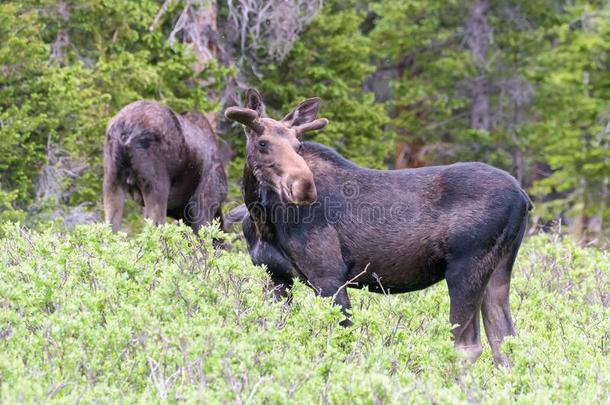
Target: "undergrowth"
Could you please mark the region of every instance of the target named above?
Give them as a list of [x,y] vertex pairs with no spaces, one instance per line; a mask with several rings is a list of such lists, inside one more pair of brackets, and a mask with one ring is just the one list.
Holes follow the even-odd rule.
[[453,352],[448,314],[448,297],[445,282],[423,291],[391,296],[351,290],[354,327],[340,328],[341,312],[327,300],[315,296],[305,284],[295,283],[292,302],[273,303],[265,288],[269,280],[264,269],[252,265],[240,241],[233,239],[228,250],[213,251],[211,238],[220,236],[217,229],[207,227],[201,240],[183,226],[146,227],[136,235],[113,234],[105,225],[80,226],[67,234],[49,229],[38,233],[10,224],[2,226],[0,245],[0,398],[3,402],[106,403],[161,403],[182,401],[216,403],[309,403],[314,402],[353,403],[514,403],[607,403],[610,390],[610,257],[607,252],[582,247],[552,234],[530,237],[523,246],[514,270],[511,301],[518,337],[509,339],[503,347],[513,360],[512,370],[494,368],[486,340],[481,360],[469,366]]

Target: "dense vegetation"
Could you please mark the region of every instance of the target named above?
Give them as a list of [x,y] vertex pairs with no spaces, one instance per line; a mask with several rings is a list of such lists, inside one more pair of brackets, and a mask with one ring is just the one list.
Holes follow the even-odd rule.
[[208,238],[219,232],[208,228],[204,242],[194,237],[189,228],[170,225],[159,228],[148,226],[135,238],[112,234],[107,227],[99,225],[78,226],[72,233],[57,233],[53,228],[38,233],[12,225],[3,226],[0,251],[0,402],[106,402],[159,402],[202,399],[212,403],[253,403],[322,402],[345,403],[479,402],[488,403],[605,403],[610,393],[610,316],[609,305],[610,256],[594,248],[582,248],[555,235],[531,237],[525,244],[514,271],[511,302],[519,335],[503,346],[514,362],[512,371],[494,368],[487,343],[481,360],[471,367],[457,358],[452,346],[448,313],[448,296],[445,282],[422,292],[390,296],[351,290],[354,327],[340,328],[341,310],[317,296],[302,282],[296,285],[292,302],[273,303],[264,289],[269,280],[264,270],[251,265],[247,256],[239,251],[239,241],[232,242],[237,251],[212,251]]
[[[257,86],[264,94],[270,115],[279,116],[301,98],[317,95],[324,99],[322,111],[332,125],[312,138],[332,146],[350,158],[370,167],[401,167],[469,159],[489,162],[512,172],[537,200],[536,221],[542,224],[560,218],[580,238],[601,240],[609,232],[610,114],[610,7],[605,1],[519,0],[500,2],[489,0],[464,1],[412,0],[243,1],[115,0],[102,2],[86,0],[23,0],[2,2],[0,12],[0,218],[20,220],[32,225],[52,219],[71,225],[100,218],[101,148],[106,121],[124,105],[139,98],[155,98],[178,110],[216,111],[237,101],[245,86]],[[219,128],[238,151],[231,172],[233,196],[238,196],[242,136],[220,119]]]
[[[184,400],[213,402],[363,402],[604,403],[610,398],[610,257],[606,250],[579,244],[603,245],[610,235],[610,6],[607,1],[523,0],[289,0],[164,0],[12,0],[0,2],[0,402],[170,402]],[[512,370],[494,369],[487,343],[480,362],[467,365],[453,352],[445,283],[417,293],[387,296],[352,290],[354,328],[339,328],[340,310],[298,282],[291,302],[273,303],[265,289],[269,279],[263,269],[252,265],[239,238],[208,227],[200,240],[182,225],[145,226],[134,206],[125,233],[113,234],[99,222],[101,210],[102,146],[107,122],[125,104],[143,98],[157,99],[177,110],[220,111],[236,102],[249,85],[262,91],[269,115],[278,118],[303,97],[322,96],[322,113],[332,124],[310,138],[331,146],[360,164],[377,168],[399,168],[479,159],[510,171],[532,195],[536,205],[532,220],[542,226],[559,219],[577,239],[554,232],[528,237],[515,267],[511,298],[518,335],[503,346],[514,362]],[[231,198],[238,202],[243,136],[219,114],[217,130],[237,151],[230,168]],[[229,240],[229,250],[214,251],[209,240],[221,236]]]

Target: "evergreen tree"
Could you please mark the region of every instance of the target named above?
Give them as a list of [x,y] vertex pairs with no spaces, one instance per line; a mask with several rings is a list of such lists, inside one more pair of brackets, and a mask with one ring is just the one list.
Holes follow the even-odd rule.
[[324,131],[307,136],[308,140],[316,141],[335,148],[343,155],[366,167],[386,168],[385,160],[394,147],[394,133],[382,130],[388,119],[383,104],[376,102],[373,94],[363,91],[363,82],[375,69],[372,63],[372,51],[375,43],[359,30],[365,15],[357,12],[353,2],[328,1],[320,15],[305,30],[288,55],[281,63],[267,66],[262,72],[262,80],[252,79],[252,83],[260,88],[272,112],[278,115],[288,113],[299,102],[306,98],[317,96],[322,99],[321,116],[328,118],[330,122]]

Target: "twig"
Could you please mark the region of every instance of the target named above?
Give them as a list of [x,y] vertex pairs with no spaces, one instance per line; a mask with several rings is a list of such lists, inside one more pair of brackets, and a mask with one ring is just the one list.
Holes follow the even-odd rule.
[[365,273],[367,272],[369,265],[370,267],[370,261],[365,267],[365,269],[354,277],[339,287],[333,296],[333,300],[335,300],[340,291],[346,287],[351,284],[355,284],[354,281],[359,277]]
[[246,403],[246,405],[250,403],[260,384],[267,378],[261,376],[252,389],[245,403]]
[[384,295],[388,295],[385,290],[381,282],[381,278],[375,273],[373,271],[372,275],[375,280],[376,280],[380,287]]
[[153,21],[149,27],[149,31],[154,31],[154,30],[159,24],[161,19],[171,6],[173,6],[179,0],[166,0],[161,7],[155,16]]

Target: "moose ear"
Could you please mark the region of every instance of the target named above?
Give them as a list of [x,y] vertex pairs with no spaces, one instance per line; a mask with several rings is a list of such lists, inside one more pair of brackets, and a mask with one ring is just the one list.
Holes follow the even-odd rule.
[[315,97],[306,100],[302,102],[291,112],[282,119],[282,122],[291,127],[295,127],[311,122],[315,120],[319,110],[321,101],[319,97]]
[[263,102],[262,97],[258,91],[254,88],[249,88],[246,92],[246,107],[257,112],[261,118],[265,116],[265,106]]
[[299,135],[309,131],[322,129],[328,124],[328,120],[326,118],[316,119],[320,106],[321,98],[316,97],[305,100],[301,103],[290,113],[283,118],[282,122],[295,129]]

